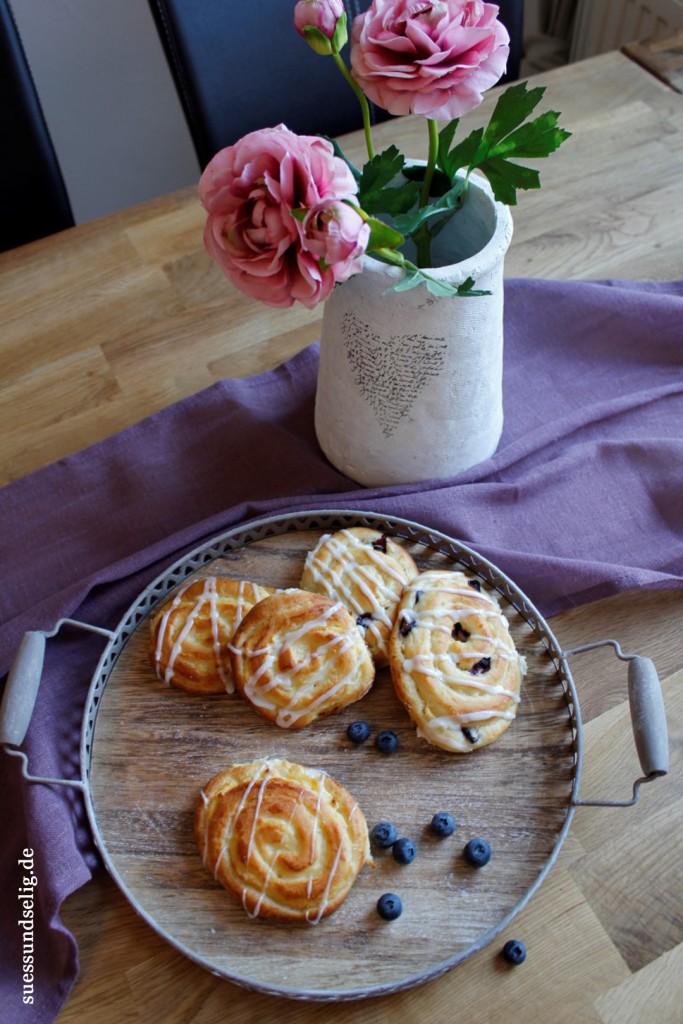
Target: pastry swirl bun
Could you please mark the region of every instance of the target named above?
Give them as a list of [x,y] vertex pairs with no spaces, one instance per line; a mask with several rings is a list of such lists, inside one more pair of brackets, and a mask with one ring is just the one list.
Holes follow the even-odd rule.
[[233,693],[234,685],[227,647],[243,616],[258,602],[272,593],[272,589],[235,579],[209,576],[186,584],[161,606],[151,621],[149,651],[151,661],[160,679],[167,684],[184,691],[199,694]]
[[402,546],[386,535],[368,527],[353,527],[322,536],[317,546],[307,556],[301,583],[303,589],[324,594],[343,603],[355,617],[364,630],[365,638],[376,665],[382,667],[388,664],[388,641],[404,585],[417,575],[418,570],[412,557]]
[[281,759],[266,759],[235,765],[213,777],[201,792],[195,815],[195,840],[204,863],[221,885],[234,893],[250,916],[315,924],[338,908],[346,897],[363,865],[371,860],[367,827],[364,815],[346,788],[325,773]]
[[254,606],[239,626],[229,647],[235,685],[242,697],[265,719],[283,728],[302,728],[319,718],[340,710],[360,698],[369,690],[374,678],[374,666],[360,629],[351,615],[341,604],[321,595],[292,589],[273,594]]
[[404,590],[390,644],[391,675],[397,694],[417,726],[418,734],[434,745],[448,751],[464,753],[489,744],[505,731],[516,716],[521,682],[526,668],[524,659],[518,655],[495,593],[484,591],[478,581],[468,578],[463,572],[431,570],[418,575]]

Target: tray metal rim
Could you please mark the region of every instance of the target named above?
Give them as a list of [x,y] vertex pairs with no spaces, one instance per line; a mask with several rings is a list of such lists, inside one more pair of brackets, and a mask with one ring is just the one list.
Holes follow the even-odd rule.
[[[319,509],[277,514],[248,520],[205,541],[175,561],[147,585],[125,612],[102,653],[92,678],[85,704],[81,733],[80,764],[83,795],[93,838],[107,870],[137,914],[172,947],[205,970],[246,990],[301,1001],[325,1003],[343,1002],[387,995],[406,990],[438,978],[488,945],[524,907],[541,885],[554,864],[571,825],[580,783],[583,755],[582,725],[578,698],[572,676],[562,648],[546,620],[522,590],[501,570],[471,547],[441,532],[405,518],[352,509]],[[534,881],[507,915],[475,943],[448,959],[397,981],[348,990],[294,989],[242,976],[238,973],[220,969],[164,930],[131,893],[108,852],[106,842],[100,831],[90,785],[90,769],[95,729],[100,700],[119,655],[141,621],[182,579],[230,551],[268,537],[311,529],[338,529],[357,525],[368,526],[452,556],[470,570],[484,576],[486,583],[499,591],[545,643],[563,686],[574,744],[574,765],[571,790],[564,820],[548,858]]]

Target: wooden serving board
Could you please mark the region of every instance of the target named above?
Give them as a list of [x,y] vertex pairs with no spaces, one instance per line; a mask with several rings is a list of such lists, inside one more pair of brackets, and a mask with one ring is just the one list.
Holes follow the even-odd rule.
[[[167,688],[156,676],[148,659],[148,614],[134,629],[111,670],[99,700],[90,761],[91,812],[106,863],[134,907],[172,944],[211,970],[249,988],[305,999],[345,999],[397,990],[438,975],[492,939],[529,896],[552,861],[571,816],[570,799],[576,763],[575,736],[565,688],[542,635],[503,598],[513,637],[528,665],[518,717],[497,743],[467,755],[449,754],[422,741],[395,696],[388,669],[379,672],[371,692],[361,701],[300,731],[286,731],[265,722],[236,695],[202,698]],[[417,858],[402,867],[388,853],[375,853],[376,868],[365,866],[342,908],[316,926],[294,926],[249,918],[231,894],[222,889],[204,867],[194,845],[192,820],[200,789],[218,770],[270,754],[329,772],[349,789],[365,813],[369,827],[386,819],[418,844]],[[247,543],[204,565],[192,575],[227,575],[271,586],[298,586],[306,554],[326,529],[300,529]],[[400,748],[394,755],[380,755],[372,741],[356,747],[346,738],[346,726],[358,717],[369,721],[374,731],[391,727],[399,736]],[[465,843],[475,835],[488,839],[494,852],[488,865],[478,870],[467,866],[462,854]],[[404,542],[421,568],[454,567],[453,556],[425,545]],[[387,924],[376,912],[376,900],[387,891],[399,893],[405,907],[399,920]],[[454,835],[437,840],[427,828],[437,811],[450,811],[458,821]]]

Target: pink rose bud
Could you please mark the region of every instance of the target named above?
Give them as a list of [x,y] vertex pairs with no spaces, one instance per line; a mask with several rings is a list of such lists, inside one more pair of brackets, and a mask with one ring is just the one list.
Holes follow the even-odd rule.
[[362,258],[367,248],[370,236],[370,228],[354,207],[340,200],[328,199],[321,202],[309,210],[303,223],[303,243],[305,248],[331,269],[336,283],[343,281],[362,270]]
[[294,23],[297,30],[307,41],[315,51],[323,55],[328,55],[333,52],[338,52],[347,41],[346,16],[343,0],[299,0],[295,7],[294,16]]

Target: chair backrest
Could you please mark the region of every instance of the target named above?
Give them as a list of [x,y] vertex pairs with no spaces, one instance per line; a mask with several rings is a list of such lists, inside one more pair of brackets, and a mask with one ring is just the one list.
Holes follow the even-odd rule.
[[[283,122],[294,132],[321,133],[334,137],[362,126],[359,103],[331,59],[322,59],[294,35],[293,22],[294,0],[262,0],[238,3],[231,0],[148,0],[159,32],[202,169],[219,149],[236,141],[249,131]],[[512,44],[507,79],[518,77],[523,0],[500,0],[501,18],[511,34]],[[344,0],[349,22],[369,6],[370,0]],[[388,117],[385,111],[373,110],[373,121]]]
[[74,220],[68,195],[19,33],[11,10],[6,0],[0,0],[0,251],[5,251],[73,226]]

